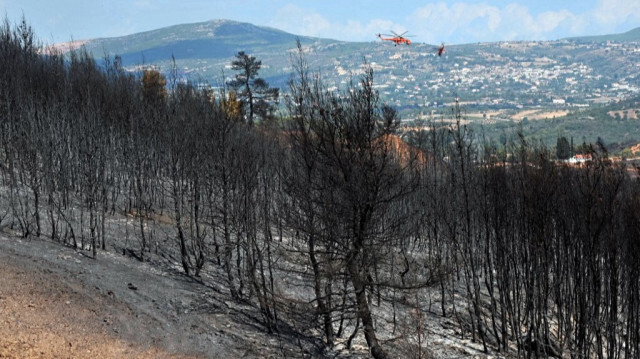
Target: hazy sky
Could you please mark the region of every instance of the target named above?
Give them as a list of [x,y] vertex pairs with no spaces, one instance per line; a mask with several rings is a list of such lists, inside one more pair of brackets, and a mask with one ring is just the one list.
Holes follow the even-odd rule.
[[48,43],[91,38],[120,36],[177,24],[199,22],[214,19],[229,19],[274,27],[295,34],[354,41],[376,41],[375,33],[401,32],[407,30],[414,36],[413,41],[432,43],[465,43],[504,40],[551,40],[570,36],[607,34],[627,31],[640,26],[640,0],[471,0],[449,1],[407,0],[373,1],[361,0],[234,0],[108,0],[0,0],[0,6],[12,24],[18,22],[23,14],[43,42]]

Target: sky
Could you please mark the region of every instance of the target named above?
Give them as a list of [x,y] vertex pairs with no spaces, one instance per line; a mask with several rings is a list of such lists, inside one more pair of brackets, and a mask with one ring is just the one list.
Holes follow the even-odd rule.
[[640,0],[462,0],[458,1],[396,0],[385,1],[369,0],[118,0],[0,0],[0,8],[11,24],[17,24],[24,16],[42,42],[47,44],[102,37],[116,37],[178,24],[199,22],[217,19],[227,19],[272,27],[298,35],[321,37],[347,41],[376,41],[375,33],[408,32],[412,41],[438,44],[442,42],[454,44],[496,41],[529,40],[554,40],[566,37],[609,34],[625,32],[640,26]]

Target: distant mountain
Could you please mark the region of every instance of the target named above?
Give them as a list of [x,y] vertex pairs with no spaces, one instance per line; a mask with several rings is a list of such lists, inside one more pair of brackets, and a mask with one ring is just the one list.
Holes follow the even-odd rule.
[[[306,49],[311,70],[322,72],[325,79],[330,79],[335,84],[345,82],[345,78],[357,73],[365,60],[373,65],[377,73],[391,77],[412,75],[418,81],[431,78],[437,72],[444,76],[458,70],[455,66],[483,66],[495,69],[505,65],[510,72],[514,61],[524,66],[542,67],[556,65],[569,65],[573,62],[586,64],[592,73],[618,79],[636,71],[632,60],[624,56],[627,52],[596,45],[613,40],[621,42],[640,41],[640,27],[622,34],[573,38],[556,41],[511,42],[479,43],[447,46],[445,54],[442,58],[435,55],[434,45],[414,43],[410,46],[395,46],[391,43],[377,41],[372,33],[371,42],[348,42],[295,35],[277,29],[229,20],[212,20],[204,22],[178,25],[120,37],[92,39],[56,45],[59,50],[66,51],[83,46],[99,60],[106,54],[111,56],[118,55],[122,58],[124,66],[131,68],[144,64],[152,64],[167,72],[172,55],[176,58],[181,74],[189,78],[211,82],[217,81],[239,51],[243,51],[260,59],[263,64],[260,74],[268,80],[271,85],[284,87],[291,71],[291,60],[288,54],[294,50],[298,38]],[[458,86],[457,92],[464,97],[464,90]],[[498,79],[501,87],[505,87],[505,79]],[[478,70],[483,77],[486,71]]]
[[627,42],[640,42],[640,27],[639,27],[623,33],[619,34],[600,35],[596,36],[590,36],[578,37],[566,38],[569,40],[580,42],[604,42],[608,41]]
[[[272,86],[285,89],[292,72],[291,54],[295,51],[297,38],[301,42],[311,72],[320,74],[326,88],[341,88],[361,74],[365,61],[374,69],[376,86],[383,101],[394,105],[405,118],[423,116],[442,110],[456,98],[460,98],[474,111],[567,106],[585,106],[596,103],[605,103],[640,94],[640,75],[636,69],[640,59],[640,44],[630,41],[640,37],[640,28],[622,34],[597,37],[586,37],[553,41],[511,41],[447,45],[443,55],[438,57],[436,45],[415,42],[408,46],[379,41],[372,33],[370,42],[348,42],[295,35],[277,29],[228,20],[214,20],[200,23],[178,25],[116,38],[93,39],[64,44],[58,47],[62,51],[82,45],[99,61],[105,54],[122,56],[124,67],[138,71],[141,65],[153,65],[166,72],[170,70],[171,55],[175,56],[180,77],[217,86],[234,74],[229,66],[237,53],[242,50],[262,61],[260,75]],[[613,39],[619,39],[617,43],[606,43]]]
[[[443,55],[438,57],[436,45],[413,42],[410,46],[378,41],[372,33],[370,42],[349,42],[300,36],[272,28],[227,20],[214,20],[200,23],[179,25],[121,37],[85,40],[57,45],[59,50],[64,52],[82,45],[99,61],[106,55],[121,55],[124,67],[138,72],[141,65],[152,65],[167,73],[171,67],[171,55],[175,56],[180,77],[217,87],[235,73],[229,68],[235,56],[241,50],[263,61],[260,74],[271,86],[285,89],[293,71],[290,55],[295,52],[297,38],[301,42],[310,71],[320,75],[325,87],[329,89],[343,88],[352,80],[357,80],[365,62],[373,68],[375,85],[382,101],[395,107],[404,120],[443,118],[450,115],[450,105],[456,98],[463,102],[470,121],[494,128],[498,135],[525,118],[534,119],[533,113],[548,112],[554,118],[563,114],[575,114],[575,123],[557,120],[551,128],[547,122],[532,120],[526,128],[553,144],[559,132],[594,142],[596,137],[601,136],[608,142],[640,141],[640,129],[635,121],[604,122],[583,120],[587,118],[610,117],[600,113],[596,116],[580,115],[581,111],[640,96],[640,76],[637,66],[640,60],[640,28],[622,34],[574,38],[555,41],[510,41],[447,45]],[[630,108],[640,110],[634,102]]]
[[79,42],[96,57],[101,57],[106,53],[110,55],[120,55],[126,65],[165,61],[173,55],[177,60],[192,59],[211,59],[230,58],[240,51],[251,53],[268,51],[277,52],[293,47],[298,37],[302,43],[322,42],[331,41],[294,35],[277,29],[228,20],[213,20],[205,22],[177,25],[150,31],[119,37],[95,39]]

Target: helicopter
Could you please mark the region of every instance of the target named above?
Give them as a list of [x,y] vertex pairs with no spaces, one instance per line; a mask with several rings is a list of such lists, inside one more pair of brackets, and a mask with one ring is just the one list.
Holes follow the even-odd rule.
[[[393,35],[383,34],[377,34],[377,37],[384,41],[390,41],[394,42],[394,46],[396,46],[399,44],[403,44],[409,45],[411,44],[411,40],[407,39],[407,37],[413,37],[411,36],[405,36],[405,34],[409,31],[406,31],[401,34],[397,34],[396,32],[392,31],[391,31]],[[383,36],[387,36],[388,37],[383,37]]]

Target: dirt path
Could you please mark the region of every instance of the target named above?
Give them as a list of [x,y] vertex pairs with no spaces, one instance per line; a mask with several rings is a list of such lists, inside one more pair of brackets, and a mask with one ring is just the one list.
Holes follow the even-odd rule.
[[167,267],[143,263],[132,258],[109,252],[99,252],[98,259],[89,258],[81,252],[44,240],[28,241],[0,236],[0,358],[260,358],[300,357],[299,349],[273,335],[267,335],[255,319],[255,308],[231,302],[224,293],[224,288],[217,288],[192,281]]
[[[110,291],[103,293],[97,288],[90,288],[79,280],[60,275],[53,270],[47,268],[48,264],[37,258],[27,258],[18,255],[6,246],[1,246],[0,256],[0,358],[165,358],[198,357],[171,353],[157,345],[161,338],[153,338],[145,343],[146,335],[130,336],[131,332],[138,330],[143,321]],[[130,337],[134,340],[126,340]]]

